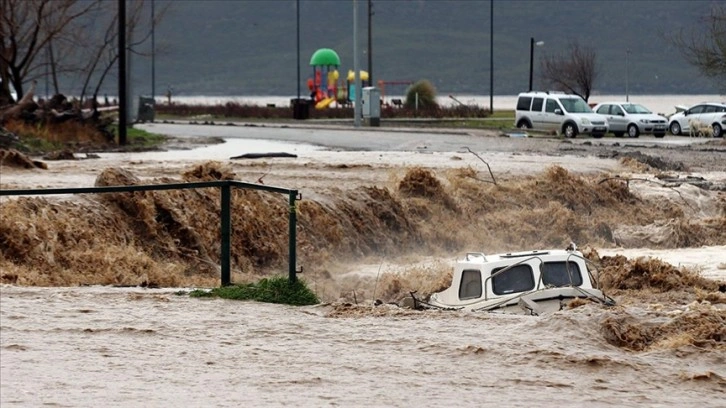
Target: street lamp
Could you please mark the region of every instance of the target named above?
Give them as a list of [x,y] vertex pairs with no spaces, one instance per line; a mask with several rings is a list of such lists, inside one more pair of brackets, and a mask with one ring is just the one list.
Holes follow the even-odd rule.
[[626,68],[626,77],[625,86],[626,98],[626,102],[629,102],[629,59],[630,49],[626,49],[626,58],[625,62]]
[[529,79],[529,91],[532,91],[533,85],[533,61],[534,47],[535,45],[540,46],[544,45],[544,41],[537,41],[532,37],[531,36],[530,43],[530,56]]

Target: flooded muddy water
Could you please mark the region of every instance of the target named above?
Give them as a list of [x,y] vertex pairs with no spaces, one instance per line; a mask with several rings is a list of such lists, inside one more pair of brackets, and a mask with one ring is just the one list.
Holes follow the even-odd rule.
[[[641,147],[649,157],[683,165],[690,170],[664,170],[622,155],[626,147],[485,136],[391,132],[363,132],[166,125],[167,131],[225,138],[228,142],[194,149],[139,153],[100,153],[99,158],[50,162],[47,170],[0,166],[0,188],[81,187],[227,179],[298,189],[298,265],[305,267],[302,277],[324,303],[310,308],[190,297],[176,292],[219,285],[219,192],[208,189],[146,193],[47,197],[0,197],[0,407],[277,406],[407,407],[411,406],[602,407],[726,407],[726,207],[723,144],[687,148]],[[495,252],[563,247],[571,242],[598,251],[606,262],[610,293],[619,303],[610,308],[589,304],[540,317],[409,310],[390,305],[413,290],[425,296],[445,281],[453,259],[468,251]],[[243,284],[287,270],[288,198],[243,191],[233,192],[232,280]],[[235,161],[229,157],[259,151],[286,151],[299,157]]]
[[172,290],[118,289],[103,287],[49,288],[1,286],[0,323],[0,404],[4,407],[51,406],[290,406],[506,406],[510,407],[557,406],[562,407],[723,406],[723,391],[726,386],[726,349],[701,347],[659,348],[641,353],[610,345],[602,334],[603,321],[627,312],[652,325],[657,319],[646,309],[612,310],[590,305],[542,317],[407,311],[387,306],[361,307],[358,313],[335,313],[331,306],[298,307],[223,300],[203,300],[177,295]]

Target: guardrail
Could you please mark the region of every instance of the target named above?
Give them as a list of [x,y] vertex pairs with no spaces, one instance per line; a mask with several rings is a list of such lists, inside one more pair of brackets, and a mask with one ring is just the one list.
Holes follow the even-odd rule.
[[231,285],[231,268],[230,264],[231,248],[231,212],[230,207],[232,187],[257,190],[285,194],[289,196],[289,253],[288,268],[290,283],[297,280],[296,259],[296,226],[297,222],[296,209],[296,201],[301,199],[297,190],[228,180],[218,181],[144,185],[112,186],[76,188],[24,189],[0,190],[0,196],[54,195],[63,194],[93,194],[123,192],[162,190],[191,189],[217,187],[221,189],[221,252],[220,256],[221,286]]

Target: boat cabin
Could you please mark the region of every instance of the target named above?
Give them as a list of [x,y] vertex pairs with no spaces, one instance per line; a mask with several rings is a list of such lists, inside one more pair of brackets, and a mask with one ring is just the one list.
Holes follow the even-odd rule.
[[593,289],[591,276],[584,258],[580,251],[562,250],[550,250],[532,251],[490,255],[479,253],[467,253],[465,258],[457,262],[454,268],[451,287],[433,295],[431,300],[440,305],[461,306],[536,291],[554,288],[576,287],[583,289]]

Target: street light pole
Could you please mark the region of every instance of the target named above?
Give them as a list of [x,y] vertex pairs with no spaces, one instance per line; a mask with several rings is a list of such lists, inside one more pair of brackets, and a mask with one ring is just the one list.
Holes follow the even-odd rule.
[[355,89],[354,114],[354,127],[361,127],[361,117],[362,109],[361,105],[362,101],[361,82],[361,77],[358,56],[358,4],[357,0],[353,0],[353,57]]
[[127,102],[127,69],[126,62],[127,58],[126,41],[126,0],[118,0],[118,51],[119,55],[118,62],[119,71],[118,78],[119,108],[119,121],[118,130],[119,134],[118,141],[119,145],[126,146],[127,138],[127,113],[128,109]]
[[374,86],[373,77],[372,54],[372,4],[372,0],[368,0],[367,6],[368,8],[368,24],[367,31],[368,38],[367,51],[369,83],[369,86]]
[[296,104],[300,103],[301,92],[300,88],[301,84],[301,75],[300,68],[301,70],[300,57],[300,1],[296,0],[296,49],[297,71],[297,97]]
[[626,80],[625,84],[626,98],[626,102],[629,102],[629,57],[630,51],[628,48],[626,51]]
[[493,47],[494,43],[493,38],[494,34],[493,21],[493,13],[494,9],[493,4],[493,0],[490,0],[490,87],[490,113],[493,113],[493,108],[494,78],[493,74],[494,64],[493,60],[494,56]]
[[533,88],[533,59],[534,47],[535,45],[539,46],[544,45],[544,41],[536,41],[532,36],[530,39],[530,55],[529,78],[529,91],[531,92]]
[[155,103],[155,8],[154,6],[155,0],[151,0],[151,72],[151,95],[154,105]]

